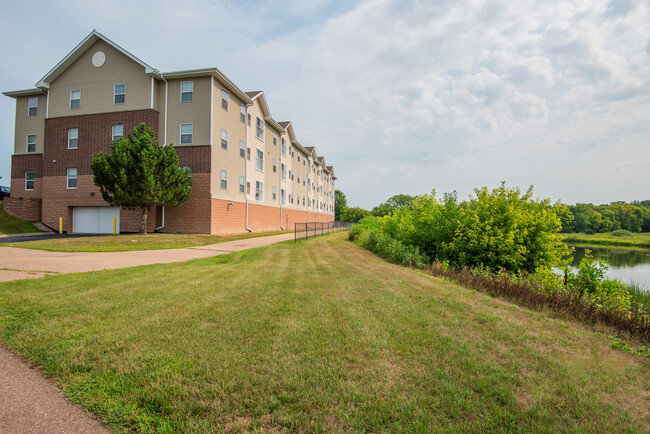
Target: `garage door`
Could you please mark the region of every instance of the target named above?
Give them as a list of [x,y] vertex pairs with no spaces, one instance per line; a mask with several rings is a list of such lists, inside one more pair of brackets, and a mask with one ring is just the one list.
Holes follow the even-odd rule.
[[100,233],[113,234],[113,219],[117,218],[117,233],[119,233],[120,223],[120,207],[73,207],[73,233]]

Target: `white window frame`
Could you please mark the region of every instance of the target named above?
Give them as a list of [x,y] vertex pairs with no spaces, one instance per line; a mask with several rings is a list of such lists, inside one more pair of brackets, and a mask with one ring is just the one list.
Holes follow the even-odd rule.
[[241,158],[246,158],[246,141],[240,139],[240,152],[239,154]]
[[79,132],[78,128],[71,128],[69,129],[68,130],[68,149],[78,149],[78,138]]
[[287,150],[286,146],[286,142],[285,138],[282,138],[281,141],[281,151],[282,155],[286,156],[286,152]]
[[[124,83],[119,83],[114,85],[114,99],[113,104],[116,105],[121,105],[125,104],[126,100],[126,84]],[[123,93],[118,93],[117,89],[119,85],[124,87]],[[117,102],[117,97],[119,96],[123,96],[123,101],[121,102]]]
[[260,118],[256,116],[256,137],[261,140],[264,141],[264,129],[265,131],[264,121]]
[[[28,134],[26,137],[26,152],[29,153],[35,153],[36,151],[36,147],[37,139],[36,134]],[[33,150],[31,152],[30,149],[30,144],[34,145],[33,146]],[[33,137],[33,143],[30,143],[30,137]]]
[[281,180],[286,182],[287,178],[286,164],[281,162]]
[[239,192],[241,193],[245,193],[246,187],[245,183],[246,185],[245,177],[241,175],[239,177]]
[[256,180],[255,183],[255,200],[258,201],[264,201],[264,183],[261,181]]
[[[184,81],[180,83],[180,102],[183,103],[188,103],[193,102],[193,86],[194,82],[192,81]],[[189,99],[185,101],[183,99],[183,95],[185,94],[189,94]],[[183,85],[189,85],[190,90],[183,90]]]
[[286,191],[285,189],[281,189],[281,203],[282,205],[286,205],[286,199],[287,199],[286,195]]
[[[77,184],[78,174],[77,168],[68,168],[67,171],[67,189],[75,189],[77,188]],[[74,180],[74,186],[70,186],[72,180],[73,182]]]
[[[192,144],[193,142],[193,124],[191,123],[182,123],[180,124],[179,133],[180,137],[179,143],[182,144]],[[183,134],[183,126],[189,126],[189,128],[190,132],[188,133]],[[184,135],[187,136],[189,135],[189,142],[185,141],[184,143],[183,138]]]
[[277,171],[277,161],[274,157],[273,159],[273,173],[276,173]]
[[221,105],[224,110],[228,111],[229,101],[229,94],[227,90],[223,88],[222,89],[222,94]]
[[277,132],[275,131],[273,131],[273,144],[276,145],[277,145]]
[[263,172],[264,172],[264,153],[261,149],[257,148],[256,149],[256,170]]
[[[113,125],[112,128],[112,140],[117,142],[121,141],[121,138],[124,137],[124,125]],[[121,128],[121,134],[117,134],[116,129],[117,128]],[[118,139],[115,138],[118,137]]]
[[[81,96],[81,89],[71,89],[70,92],[70,104],[69,108],[72,109],[78,109],[82,106],[80,106]],[[73,94],[74,92],[78,92],[78,98],[73,98]],[[73,101],[78,101],[77,106],[73,108]]]
[[[38,97],[32,97],[28,99],[28,116],[37,116],[38,112]],[[33,113],[32,114],[32,109],[35,109]],[[34,102],[36,104],[31,104]]]
[[277,188],[278,187],[274,186],[272,188],[272,199],[275,201],[277,197]]
[[221,148],[227,150],[228,148],[228,131],[224,129],[221,129]]
[[227,186],[228,180],[227,170],[221,169],[220,176],[220,188],[224,190],[227,190]]
[[[30,191],[34,190],[35,184],[35,180],[34,171],[26,171],[25,174],[25,189],[26,191]],[[32,182],[31,188],[28,187],[28,182]],[[31,179],[29,179],[29,176],[27,176],[31,174]]]
[[240,106],[240,120],[242,123],[246,123],[246,107],[244,103],[241,103]]

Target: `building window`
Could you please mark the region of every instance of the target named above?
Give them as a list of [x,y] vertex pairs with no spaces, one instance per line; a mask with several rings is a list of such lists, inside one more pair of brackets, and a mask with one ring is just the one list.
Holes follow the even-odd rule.
[[221,170],[221,175],[220,188],[226,190],[227,188],[227,171],[225,170]]
[[239,178],[239,191],[240,193],[244,193],[245,191],[245,177],[240,175]]
[[281,163],[281,179],[284,181],[286,181],[286,174],[287,176],[286,169],[286,165],[283,163]]
[[181,95],[180,102],[192,102],[193,100],[193,81],[189,81],[187,82],[181,82]]
[[70,109],[75,109],[80,108],[81,93],[81,89],[75,89],[70,91]]
[[277,145],[277,132],[275,131],[273,131],[273,144],[276,145]]
[[281,189],[281,204],[284,205],[286,204],[286,191],[285,189]]
[[264,193],[263,182],[259,181],[255,181],[255,199],[258,201],[263,201],[264,199]]
[[246,182],[246,194],[250,194],[250,186],[251,188],[250,182]]
[[298,162],[300,162],[300,154],[298,154],[297,159]]
[[305,198],[303,195],[302,201],[302,205],[305,206]]
[[296,201],[297,205],[300,205],[300,195],[298,194],[296,194]]
[[282,138],[281,143],[281,153],[286,156],[286,143],[285,138]]
[[181,169],[186,172],[188,177],[190,181],[189,186],[191,187],[192,180],[191,175],[191,167],[189,166],[181,166]]
[[258,117],[256,117],[256,137],[261,140],[264,140],[264,121]]
[[246,107],[244,103],[241,103],[240,106],[240,120],[242,123],[246,123]]
[[264,154],[262,150],[256,148],[256,169],[260,171],[264,171]]
[[272,189],[272,198],[275,202],[277,195],[277,190],[276,186],[273,186]]
[[115,84],[114,87],[114,104],[125,104],[126,85],[124,84]]
[[26,172],[25,173],[25,190],[33,190],[34,188],[34,172],[32,171],[28,171]]
[[193,126],[193,124],[180,124],[180,143],[183,144],[192,144]]
[[222,148],[227,150],[228,146],[228,131],[227,131],[223,129],[221,131],[221,146]]
[[28,103],[28,116],[35,116],[37,115],[38,103],[38,99],[39,98],[35,97],[33,98],[29,98]]
[[122,125],[116,125],[112,126],[112,140],[116,142],[122,141],[121,140],[124,134],[124,126]]
[[36,152],[36,135],[30,134],[31,135],[27,135],[26,149],[27,153],[32,153]]
[[277,171],[277,161],[274,157],[273,162],[273,172],[276,173]]
[[78,129],[76,128],[71,128],[73,129],[68,129],[68,149],[77,149],[78,147]]
[[240,157],[245,158],[246,154],[246,143],[244,140],[240,140],[240,153],[239,151]]
[[290,193],[290,201],[289,201],[292,205],[294,202],[294,197],[293,193]]
[[76,189],[77,187],[77,169],[75,168],[71,168],[67,169],[67,188],[70,189]]
[[247,153],[247,158],[250,162],[251,158],[251,149],[249,148],[246,149]]
[[298,171],[297,176],[297,181],[299,185],[300,183],[300,174]]
[[224,89],[222,89],[222,108],[228,111],[229,95],[229,93]]

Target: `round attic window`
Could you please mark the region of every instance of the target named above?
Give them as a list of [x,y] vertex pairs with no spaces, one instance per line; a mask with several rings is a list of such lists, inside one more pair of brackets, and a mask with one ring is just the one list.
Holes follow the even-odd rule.
[[105,59],[106,59],[105,55],[102,51],[98,51],[93,55],[92,60],[92,64],[97,68],[101,67],[105,63]]

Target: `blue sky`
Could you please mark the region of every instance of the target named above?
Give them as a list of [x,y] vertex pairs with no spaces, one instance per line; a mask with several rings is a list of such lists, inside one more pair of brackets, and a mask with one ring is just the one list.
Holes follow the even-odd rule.
[[[5,43],[0,48],[0,90],[30,88],[94,28],[160,71],[217,66],[244,90],[265,90],[274,119],[292,120],[300,143],[316,147],[340,178],[336,186],[347,194],[349,204],[370,208],[395,194],[457,191],[463,199],[477,186],[497,187],[502,180],[523,190],[534,183],[536,195],[567,203],[584,202],[603,203],[650,199],[650,1],[613,0],[539,1],[426,1],[376,0],[335,2],[325,1],[211,1],[207,0],[136,2],[106,0],[99,3],[82,1],[13,3],[4,6],[0,36]],[[0,184],[8,184],[13,140],[14,100],[3,96],[0,100]]]

